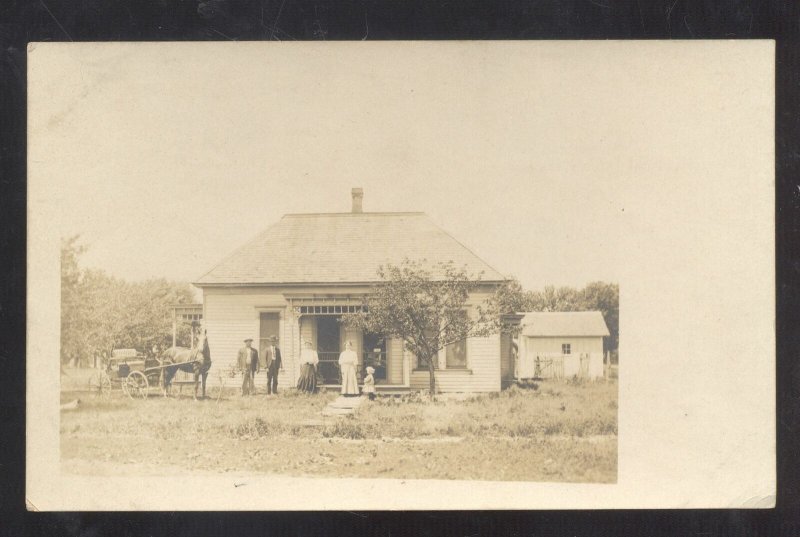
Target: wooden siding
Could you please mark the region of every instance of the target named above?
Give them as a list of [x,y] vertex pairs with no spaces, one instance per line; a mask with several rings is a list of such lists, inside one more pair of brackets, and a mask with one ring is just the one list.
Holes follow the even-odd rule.
[[[283,361],[283,371],[279,378],[280,384],[284,386],[292,384],[292,380],[287,372],[291,371],[291,356],[294,351],[290,324],[287,320],[286,301],[280,293],[263,291],[246,293],[238,292],[231,293],[229,289],[214,289],[206,288],[204,292],[204,324],[208,334],[208,339],[212,357],[212,367],[208,379],[209,386],[220,386],[220,372],[224,372],[236,364],[238,350],[244,346],[243,339],[250,337],[257,341],[259,336],[259,315],[261,311],[278,311],[281,316],[279,324],[280,343]],[[224,375],[224,383],[226,387],[241,387],[241,375],[231,378]],[[266,375],[262,372],[256,380],[258,389],[264,388],[266,384]]]
[[312,347],[316,349],[316,320],[309,316],[303,316],[299,321],[299,328],[300,338],[303,342],[308,341],[312,342]]
[[561,354],[562,350],[562,344],[571,344],[571,354],[590,353],[603,353],[603,338],[599,336],[595,337],[538,337],[522,336],[526,338],[526,350],[528,353],[541,354]]
[[[499,391],[501,387],[500,364],[500,335],[496,334],[485,338],[468,338],[467,343],[467,357],[468,369],[438,369],[435,375],[438,388],[440,392],[484,392]],[[411,372],[411,388],[423,390],[429,388],[429,374],[427,370],[417,370]]]
[[391,384],[403,384],[403,343],[402,339],[396,338],[389,338],[387,341],[387,353],[388,377],[387,382]]

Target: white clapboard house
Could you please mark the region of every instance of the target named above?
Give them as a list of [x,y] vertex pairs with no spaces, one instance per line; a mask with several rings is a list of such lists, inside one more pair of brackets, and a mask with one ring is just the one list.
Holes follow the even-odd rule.
[[516,379],[551,378],[569,379],[575,377],[589,379],[602,378],[604,371],[603,338],[609,336],[609,331],[601,312],[597,311],[583,312],[527,312],[522,314],[521,329],[518,342],[518,358],[515,375]]
[[[380,264],[399,264],[406,258],[430,262],[452,261],[472,274],[482,273],[480,290],[470,299],[476,303],[490,295],[503,280],[503,276],[437,225],[423,212],[362,212],[362,189],[353,189],[352,212],[345,213],[287,214],[251,241],[224,259],[194,283],[203,292],[203,317],[212,352],[213,366],[209,381],[218,384],[218,372],[232,367],[245,338],[251,337],[261,354],[274,334],[278,339],[283,359],[283,369],[279,376],[279,387],[295,386],[300,370],[298,360],[302,342],[310,341],[320,356],[319,370],[326,386],[334,387],[339,384],[338,356],[347,340],[353,341],[359,360],[359,382],[366,366],[373,365],[378,391],[404,391],[428,388],[428,370],[418,368],[415,357],[405,349],[401,340],[346,329],[338,321],[344,313],[359,311],[369,287],[379,281],[376,271]],[[501,370],[508,378],[513,372],[510,341],[502,341],[507,358],[501,368],[501,335],[468,339],[465,343],[453,345],[439,354],[437,385],[444,392],[485,392],[501,390]],[[266,379],[263,375],[255,380],[258,390],[264,389]]]

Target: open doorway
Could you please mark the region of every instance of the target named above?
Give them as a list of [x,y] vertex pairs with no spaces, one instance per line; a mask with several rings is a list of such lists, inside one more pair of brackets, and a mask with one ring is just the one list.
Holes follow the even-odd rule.
[[340,375],[338,363],[338,359],[341,351],[340,346],[340,329],[339,316],[319,316],[316,318],[317,324],[317,350],[319,358],[318,370],[325,384],[340,384]]
[[383,335],[370,333],[365,333],[363,339],[363,352],[364,354],[363,361],[365,368],[370,365],[375,369],[374,378],[376,383],[386,383],[388,374],[387,353],[386,339]]

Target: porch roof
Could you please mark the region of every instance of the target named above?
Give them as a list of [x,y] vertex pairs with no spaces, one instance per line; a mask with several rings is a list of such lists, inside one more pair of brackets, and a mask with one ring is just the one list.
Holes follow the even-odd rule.
[[406,258],[425,261],[431,264],[450,261],[474,274],[482,273],[481,281],[502,281],[504,277],[460,242],[439,227],[425,213],[331,213],[327,214],[288,214],[222,261],[194,283],[199,286],[221,285],[278,284],[370,283],[379,281],[376,271],[380,264],[399,264]]
[[526,312],[522,320],[522,335],[529,336],[537,336],[586,337],[609,336],[609,331],[601,312],[597,311],[585,311],[583,312]]

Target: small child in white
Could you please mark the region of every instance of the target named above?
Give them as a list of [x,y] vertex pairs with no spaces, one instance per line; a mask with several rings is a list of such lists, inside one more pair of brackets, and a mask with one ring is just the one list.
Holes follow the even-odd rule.
[[375,400],[375,384],[373,375],[376,370],[371,366],[366,368],[367,374],[364,379],[362,393],[368,394],[370,400]]

